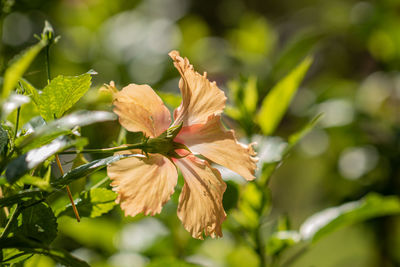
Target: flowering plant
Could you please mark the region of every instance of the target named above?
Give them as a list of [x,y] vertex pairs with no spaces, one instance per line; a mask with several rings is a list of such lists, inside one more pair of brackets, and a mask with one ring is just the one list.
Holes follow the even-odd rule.
[[[212,167],[208,161],[194,156],[198,154],[210,160],[233,170],[248,180],[253,180],[257,161],[252,145],[247,146],[237,142],[233,130],[229,131],[224,128],[221,121],[221,114],[224,108],[226,99],[224,92],[217,87],[216,83],[208,80],[205,72],[202,76],[194,70],[187,58],[182,58],[177,51],[173,51],[169,54],[181,76],[179,84],[182,95],[182,103],[174,112],[175,119],[170,128],[171,120],[170,113],[161,100],[149,85],[130,84],[118,92],[113,83],[108,88],[113,94],[114,113],[118,114],[121,125],[129,131],[142,131],[144,135],[150,138],[148,144],[158,144],[150,150],[148,145],[144,150],[147,158],[133,157],[112,163],[107,170],[109,177],[114,181],[110,184],[118,194],[117,200],[120,204],[126,215],[134,216],[141,212],[153,215],[160,213],[163,205],[167,202],[174,191],[178,176],[176,167],[180,168],[185,181],[179,200],[178,215],[183,224],[193,237],[202,239],[203,231],[206,236],[222,236],[221,224],[225,219],[226,215],[222,205],[222,199],[226,186],[218,170]],[[116,155],[136,154],[141,151],[135,150],[118,151]]]

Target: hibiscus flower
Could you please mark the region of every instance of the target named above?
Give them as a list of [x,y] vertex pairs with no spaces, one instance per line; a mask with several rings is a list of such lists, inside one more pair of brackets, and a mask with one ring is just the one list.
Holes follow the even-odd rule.
[[[110,87],[114,92],[113,97],[114,111],[119,117],[120,124],[129,131],[136,132],[141,130],[150,140],[165,135],[167,129],[178,129],[179,133],[175,133],[168,152],[160,146],[160,153],[156,153],[157,147],[151,151],[146,151],[147,158],[137,158],[133,157],[121,160],[110,165],[107,169],[108,175],[112,180],[111,186],[118,194],[117,201],[126,215],[134,216],[141,212],[147,215],[154,215],[161,212],[162,207],[170,198],[177,183],[178,174],[177,169],[179,167],[184,179],[184,185],[180,195],[177,213],[185,228],[195,238],[202,239],[203,236],[222,237],[221,223],[225,220],[226,216],[222,203],[223,194],[226,188],[226,184],[222,179],[219,171],[210,165],[209,160],[237,172],[247,180],[253,180],[257,160],[251,144],[247,146],[237,142],[233,130],[226,130],[221,122],[221,114],[225,106],[226,98],[223,91],[218,88],[215,82],[211,82],[207,79],[206,74],[202,75],[194,71],[187,58],[182,58],[176,50],[168,53],[181,76],[179,85],[182,95],[182,101],[180,105],[174,112],[174,121],[171,126],[171,116],[169,111],[158,96],[150,86],[131,84],[118,91],[112,83]],[[120,151],[116,154],[138,154],[140,150]],[[200,155],[208,160],[201,159],[195,155]]]

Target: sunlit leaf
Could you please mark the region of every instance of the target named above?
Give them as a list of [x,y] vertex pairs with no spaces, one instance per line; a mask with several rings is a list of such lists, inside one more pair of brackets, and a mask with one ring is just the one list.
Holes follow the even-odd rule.
[[300,64],[285,77],[281,80],[275,85],[264,99],[262,103],[261,108],[258,114],[258,121],[262,131],[266,135],[270,135],[273,133],[280,122],[299,86],[306,73],[312,62],[312,57],[306,57]]
[[59,118],[81,98],[87,91],[90,87],[91,83],[91,75],[87,73],[79,76],[58,76],[51,81],[49,85],[44,88],[38,100],[38,108],[40,113],[45,120],[48,121]]
[[248,228],[255,228],[259,223],[259,219],[261,215],[260,210],[262,207],[262,197],[263,199],[262,193],[256,185],[255,183],[248,183],[242,192],[240,199],[239,206],[239,210],[234,214],[235,218],[239,223]]
[[57,153],[77,145],[84,145],[88,140],[81,138],[75,140],[71,140],[64,137],[60,137],[48,144],[32,150],[18,157],[9,163],[6,172],[6,177],[9,182],[13,183],[30,170],[34,168],[43,162],[51,156]]
[[79,111],[53,121],[48,124],[44,124],[40,127],[34,127],[30,128],[30,134],[21,137],[16,140],[16,146],[20,149],[27,147],[32,148],[45,144],[62,135],[66,135],[71,133],[71,129],[77,126],[84,126],[99,122],[114,120],[117,118],[113,113],[102,111]]
[[22,105],[30,102],[30,98],[26,96],[18,94],[11,94],[3,104],[2,107],[1,117],[4,119],[6,119],[9,114],[18,108],[22,106]]
[[226,256],[227,266],[234,267],[240,267],[244,266],[249,267],[259,267],[263,265],[260,263],[259,259],[255,251],[248,246],[247,246],[243,244],[239,244]]
[[351,202],[335,207],[329,208],[315,214],[306,220],[300,227],[300,234],[304,240],[310,240],[311,242],[315,242],[319,240],[323,237],[331,233],[339,228],[367,220],[373,218],[384,216],[400,214],[400,199],[396,196],[383,196],[372,193],[358,201]]
[[39,103],[39,97],[40,97],[38,92],[36,88],[26,80],[22,78],[19,81],[24,89],[26,94],[30,95],[30,96],[35,104],[38,105]]
[[50,191],[51,189],[49,182],[44,178],[35,176],[33,176],[26,174],[28,175],[25,175],[21,178],[19,179],[25,184],[27,184],[35,186],[45,191]]
[[75,267],[91,267],[86,262],[82,260],[75,257],[66,251],[58,249],[51,249],[37,248],[35,249],[22,249],[27,253],[29,253],[40,254],[48,256],[57,262],[58,262],[66,266]]
[[278,255],[285,249],[296,244],[301,241],[301,237],[299,233],[296,231],[290,231],[284,230],[286,231],[280,231],[273,233],[267,243],[266,248],[266,252],[270,255]]
[[[109,212],[116,204],[115,201],[116,197],[116,193],[110,190],[103,188],[95,188],[88,191],[81,193],[78,199],[75,200],[75,204],[78,210],[81,217],[89,217],[94,218],[100,216],[105,213]],[[64,209],[57,213],[57,217],[65,215],[75,218],[71,204],[68,204]]]
[[[16,264],[20,262],[30,258],[32,254],[28,254],[16,249],[3,249],[2,251],[3,255],[3,259],[1,262],[2,264],[8,266],[6,265],[14,266],[14,264]],[[6,241],[8,241],[7,238]]]
[[31,63],[41,50],[43,48],[46,46],[46,42],[40,40],[40,42],[32,46],[28,49],[20,54],[14,62],[10,66],[5,72],[4,76],[4,80],[2,94],[2,98],[6,98],[15,87],[19,79],[20,79]]
[[[50,127],[63,127],[71,129],[76,126],[80,126],[81,127],[95,123],[100,122],[114,120],[118,117],[116,115],[110,112],[102,111],[77,111],[61,118],[50,123],[49,124]],[[40,131],[46,131],[44,129]]]
[[243,95],[243,101],[244,105],[249,113],[251,114],[256,110],[258,98],[257,83],[257,79],[255,76],[251,76],[247,81],[247,82],[243,90],[244,90]]
[[61,177],[51,182],[52,187],[61,188],[65,186],[71,182],[77,179],[81,178],[99,170],[99,169],[103,168],[112,163],[119,160],[130,157],[143,157],[143,155],[130,154],[128,155],[117,155],[97,160],[91,162],[80,166],[72,170],[65,174]]
[[178,107],[181,102],[181,96],[177,94],[169,93],[158,91],[157,93],[162,99],[169,107],[174,108]]
[[225,114],[232,118],[236,120],[240,120],[242,116],[242,115],[239,109],[233,106],[226,106],[225,110],[224,111]]
[[[39,254],[47,256],[51,258],[55,261],[60,263],[65,266],[72,267],[90,267],[87,263],[73,256],[66,251],[58,249],[52,249],[46,248],[40,243],[29,240],[23,240],[16,242],[13,240],[7,239],[0,243],[0,247],[3,248],[9,247],[13,248],[17,248],[20,252],[21,256],[26,255]],[[3,260],[7,260],[7,264],[12,262],[5,259]]]
[[21,153],[26,153],[30,150],[43,146],[49,143],[57,138],[61,136],[73,134],[71,130],[65,130],[61,129],[57,128],[59,129],[54,129],[54,131],[50,131],[45,135],[40,136],[30,140],[32,141],[28,142],[24,141],[28,139],[18,139],[19,142],[15,142],[16,146],[20,149]]

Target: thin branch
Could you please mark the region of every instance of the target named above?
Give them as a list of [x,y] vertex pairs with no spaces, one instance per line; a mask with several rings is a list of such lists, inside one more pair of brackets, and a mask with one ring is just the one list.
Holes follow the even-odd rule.
[[[75,216],[78,222],[80,222],[80,217],[77,209],[72,196],[69,186],[67,185],[66,187],[67,193],[71,203]],[[60,171],[62,176],[64,175],[64,172],[58,155],[55,156],[57,164],[57,165]]]

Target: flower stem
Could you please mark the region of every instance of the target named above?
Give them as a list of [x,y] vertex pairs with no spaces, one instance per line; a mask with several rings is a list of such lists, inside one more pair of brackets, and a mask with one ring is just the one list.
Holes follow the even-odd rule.
[[145,149],[146,147],[146,142],[142,142],[142,143],[133,144],[129,145],[124,145],[115,147],[99,149],[85,149],[77,151],[78,150],[70,151],[65,151],[58,153],[61,154],[69,154],[88,153],[112,153],[120,151],[128,150],[133,149]]

